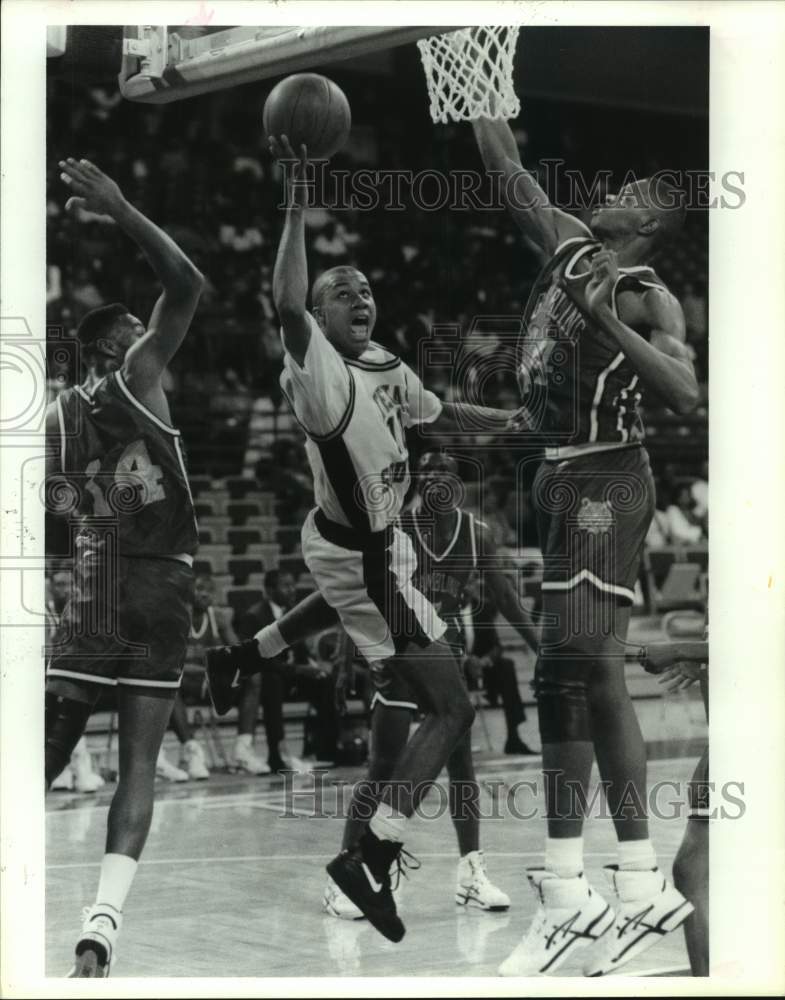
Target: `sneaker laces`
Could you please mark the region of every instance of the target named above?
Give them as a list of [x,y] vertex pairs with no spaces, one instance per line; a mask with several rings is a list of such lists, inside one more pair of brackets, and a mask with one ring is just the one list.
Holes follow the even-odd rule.
[[[397,890],[401,882],[401,878],[409,878],[407,871],[415,871],[421,868],[421,862],[412,854],[404,848],[401,847],[394,860],[390,875],[391,879],[391,889]],[[395,877],[395,884],[392,886],[392,878]]]

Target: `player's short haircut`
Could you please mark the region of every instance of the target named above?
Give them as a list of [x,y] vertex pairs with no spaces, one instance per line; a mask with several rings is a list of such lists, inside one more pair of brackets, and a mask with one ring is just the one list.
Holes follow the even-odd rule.
[[113,303],[95,309],[87,313],[80,322],[77,329],[77,338],[82,346],[88,348],[97,340],[107,335],[111,330],[115,322],[122,317],[129,314],[128,308],[120,303]]
[[656,213],[660,224],[655,236],[655,244],[658,248],[669,242],[682,230],[686,216],[686,192],[663,178],[656,175],[647,180],[650,202]]
[[363,274],[358,268],[350,265],[340,265],[329,269],[318,276],[314,282],[311,291],[311,300],[313,309],[319,308],[326,292],[342,277],[349,274]]
[[446,451],[433,449],[429,449],[422,453],[417,463],[417,469],[421,471],[435,460],[438,460],[440,464],[445,466],[450,473],[457,475],[458,471],[458,464],[455,458]]

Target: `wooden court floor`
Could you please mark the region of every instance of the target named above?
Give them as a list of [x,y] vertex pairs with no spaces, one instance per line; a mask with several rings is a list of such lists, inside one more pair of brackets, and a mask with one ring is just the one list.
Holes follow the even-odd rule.
[[[331,770],[322,791],[322,818],[311,815],[315,795],[312,775],[300,776],[288,790],[281,780],[213,774],[208,782],[159,786],[152,831],[129,898],[113,976],[170,977],[365,976],[491,976],[522,935],[535,908],[525,877],[525,867],[541,861],[544,821],[510,814],[508,788],[516,782],[536,779],[539,758],[508,758],[481,745],[477,758],[479,780],[502,788],[496,816],[482,822],[481,837],[491,877],[513,899],[509,913],[466,912],[453,901],[457,849],[449,815],[441,808],[444,796],[432,791],[424,808],[430,816],[414,818],[407,846],[423,863],[403,886],[401,911],[408,933],[400,944],[389,943],[365,922],[343,922],[321,912],[325,863],[337,852],[341,834],[340,797],[329,781],[349,782],[362,775],[359,769]],[[47,796],[46,975],[56,977],[67,974],[83,908],[94,900],[111,788],[92,797],[60,793]],[[682,933],[677,931],[624,971],[629,974],[667,975],[687,969]],[[588,877],[602,890],[602,865],[615,861],[611,821],[596,817],[588,822],[585,837]],[[694,739],[664,750],[671,755],[649,761],[650,782],[689,780],[698,750]],[[685,819],[652,819],[652,835],[663,870],[669,871],[683,832]],[[512,799],[519,815],[535,805],[532,793],[524,786]],[[561,968],[560,975],[579,975],[578,962]],[[486,812],[493,812],[491,793],[485,788],[483,801]],[[656,718],[644,722],[644,732],[656,729]],[[499,713],[488,713],[497,728]]]

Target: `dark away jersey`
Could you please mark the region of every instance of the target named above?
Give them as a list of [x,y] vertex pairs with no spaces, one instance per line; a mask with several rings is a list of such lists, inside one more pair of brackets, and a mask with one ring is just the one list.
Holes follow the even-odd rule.
[[106,376],[90,391],[78,386],[62,391],[56,399],[59,434],[59,454],[62,471],[79,491],[78,513],[86,524],[116,525],[119,554],[134,556],[166,556],[195,553],[198,546],[198,533],[179,431],[162,421],[133,396],[119,371]]
[[[638,408],[642,393],[638,375],[619,348],[614,338],[595,323],[585,306],[583,281],[571,281],[586,271],[592,257],[603,245],[590,237],[575,237],[562,244],[540,274],[532,290],[524,312],[522,337],[519,343],[518,374],[524,404],[528,410],[535,430],[542,433],[548,445],[623,444],[643,439],[643,429]],[[665,286],[654,271],[647,267],[623,268],[612,294],[612,307],[615,311],[619,292]],[[651,331],[639,330],[640,335],[648,336]]]
[[477,568],[477,540],[474,514],[458,509],[456,513],[456,522],[452,536],[446,548],[438,551],[434,539],[434,524],[432,516],[420,509],[405,512],[400,519],[400,527],[410,536],[417,559],[417,569],[413,578],[414,584],[434,606],[441,617],[450,624],[459,625],[460,612],[467,602],[464,590],[470,578]]

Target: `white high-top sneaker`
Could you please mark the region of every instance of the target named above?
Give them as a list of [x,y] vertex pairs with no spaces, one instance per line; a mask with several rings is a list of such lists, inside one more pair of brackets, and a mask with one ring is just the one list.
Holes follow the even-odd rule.
[[254,753],[251,735],[245,734],[236,737],[231,759],[231,766],[233,770],[253,775],[264,775],[270,773],[270,767]]
[[361,920],[366,918],[362,912],[340,889],[328,875],[323,897],[323,907],[329,915],[345,920]]
[[617,970],[680,926],[693,911],[693,907],[675,887],[667,881],[658,869],[643,871],[619,870],[617,866],[606,866],[605,872],[611,887],[618,900],[614,924],[611,929],[587,956],[583,971],[586,976],[600,976]]
[[75,777],[70,762],[57,777],[52,782],[50,786],[50,791],[71,791],[74,789]]
[[71,764],[74,774],[74,787],[76,791],[84,793],[94,793],[104,785],[104,780],[93,768],[92,758],[88,749],[86,740],[83,736],[77,744],[72,754]]
[[504,911],[510,907],[510,899],[506,894],[492,883],[487,876],[484,856],[482,851],[473,851],[458,860],[455,900],[458,905],[474,907],[489,911]]
[[75,952],[76,956],[74,965],[68,974],[68,978],[108,978],[114,957],[116,941],[122,924],[122,913],[108,904],[96,904],[82,912],[84,918],[81,936],[76,946]]
[[588,883],[584,875],[568,878],[562,878],[544,869],[528,869],[527,874],[531,885],[538,898],[538,908],[531,925],[520,943],[498,969],[501,976],[532,976],[552,973],[579,949],[595,942],[612,926],[614,917],[611,907]]
[[196,739],[190,739],[183,745],[181,753],[181,763],[186,771],[190,779],[197,780],[205,780],[209,778],[210,774],[206,764],[203,749]]
[[189,781],[188,773],[177,767],[169,761],[162,747],[159,752],[156,764],[156,776],[168,781],[179,783]]

